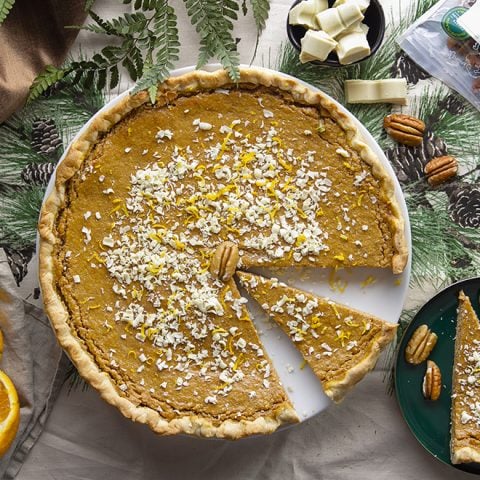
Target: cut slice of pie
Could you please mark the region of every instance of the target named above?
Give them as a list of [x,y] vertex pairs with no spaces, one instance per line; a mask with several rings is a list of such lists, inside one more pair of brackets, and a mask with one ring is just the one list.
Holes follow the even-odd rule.
[[327,396],[336,402],[341,401],[347,392],[373,368],[381,352],[394,338],[397,326],[370,315],[321,297],[297,289],[280,282],[276,279],[269,279],[249,273],[237,272],[238,277],[246,290],[262,307],[266,312],[289,336],[319,379]]
[[459,294],[459,304],[458,308],[452,383],[451,432],[451,460],[453,464],[475,462],[480,463],[480,327],[479,320],[472,306],[470,299],[462,290]]

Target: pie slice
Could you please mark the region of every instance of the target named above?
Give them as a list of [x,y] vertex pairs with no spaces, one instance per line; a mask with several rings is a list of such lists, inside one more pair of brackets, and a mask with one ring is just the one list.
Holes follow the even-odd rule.
[[461,291],[459,295],[459,304],[458,308],[452,386],[451,429],[451,460],[453,464],[475,462],[480,463],[480,327],[479,320],[471,304],[470,298]]
[[336,402],[340,402],[348,391],[374,367],[380,353],[392,340],[396,332],[397,326],[351,308],[297,289],[280,282],[276,279],[269,279],[249,273],[237,272],[238,277],[246,290],[262,307],[266,312],[290,337],[321,382],[326,395]]

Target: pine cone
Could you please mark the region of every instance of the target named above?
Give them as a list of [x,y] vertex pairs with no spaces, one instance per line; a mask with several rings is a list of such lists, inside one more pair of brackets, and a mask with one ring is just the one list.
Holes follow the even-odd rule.
[[46,186],[48,183],[55,169],[55,164],[51,162],[45,163],[31,163],[24,167],[23,171],[21,173],[21,177],[24,182],[30,185],[37,185]]
[[58,159],[58,150],[63,150],[63,143],[58,133],[57,128],[53,119],[48,119],[44,118],[35,120],[32,125],[32,138],[31,143],[32,147],[37,153]]
[[21,286],[19,285],[28,272],[28,265],[33,255],[34,251],[34,247],[28,247],[24,249],[18,250],[12,249],[4,246],[4,250],[6,254],[7,260],[11,270],[17,286]]
[[447,97],[439,102],[439,110],[446,110],[453,115],[460,115],[464,113],[466,109],[466,102],[461,99],[461,97],[455,94],[449,94]]
[[64,83],[66,82],[58,81],[48,87],[42,94],[44,97],[49,98],[65,88],[66,84]]
[[431,131],[427,131],[425,136],[421,145],[417,147],[409,147],[402,145],[398,145],[386,151],[385,154],[390,161],[398,178],[401,183],[406,184],[414,182],[424,178],[424,167],[432,158],[447,155],[447,147],[444,141],[434,135]]
[[451,217],[460,227],[480,228],[480,184],[459,184],[456,188],[448,192],[450,203],[448,209]]
[[427,79],[432,76],[424,70],[417,64],[407,55],[403,52],[398,52],[396,58],[396,60],[393,66],[393,77],[399,77],[406,78],[407,82],[413,84],[417,84],[421,80]]

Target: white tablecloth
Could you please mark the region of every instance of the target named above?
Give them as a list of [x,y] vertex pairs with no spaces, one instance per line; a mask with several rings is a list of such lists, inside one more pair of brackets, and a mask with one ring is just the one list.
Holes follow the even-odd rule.
[[[381,361],[376,371],[371,374],[338,406],[333,406],[313,419],[270,436],[247,439],[235,442],[199,439],[182,436],[164,438],[157,436],[144,426],[135,424],[124,418],[117,410],[103,402],[93,389],[68,391],[66,386],[56,403],[43,433],[29,455],[17,478],[21,480],[63,480],[198,479],[258,479],[297,478],[302,480],[323,478],[330,479],[411,479],[436,480],[472,477],[437,461],[418,444],[403,420],[394,396],[388,395]],[[281,41],[285,41],[285,21],[291,0],[272,0],[270,18],[261,39],[255,64],[269,66]],[[175,1],[179,18],[182,46],[179,67],[195,64],[198,41],[197,35],[191,26],[181,1]],[[235,35],[241,38],[240,47],[242,63],[250,63],[255,42],[254,28],[250,16],[240,21]],[[104,38],[90,33],[81,32],[76,45],[86,52],[100,49],[104,44]],[[115,16],[129,8],[117,0],[97,0],[95,9],[103,15]],[[398,0],[382,1],[385,8]],[[122,90],[128,85],[125,76]]]

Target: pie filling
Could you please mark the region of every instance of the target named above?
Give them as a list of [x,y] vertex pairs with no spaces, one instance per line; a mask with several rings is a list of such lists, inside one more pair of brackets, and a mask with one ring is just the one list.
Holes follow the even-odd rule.
[[[285,409],[292,411],[285,392],[264,350],[233,280],[222,282],[208,270],[215,247],[227,240],[239,245],[240,267],[265,266],[377,267],[390,268],[398,247],[394,238],[394,208],[385,187],[383,176],[374,175],[374,168],[363,159],[329,109],[305,104],[285,91],[251,84],[202,92],[170,93],[168,105],[141,105],[98,138],[75,174],[65,184],[64,198],[55,218],[54,274],[56,293],[63,303],[69,327],[100,369],[108,374],[120,395],[137,406],[145,406],[158,412],[161,418],[169,420],[187,415],[207,418],[215,426],[227,420],[252,420],[265,416],[277,419]],[[281,421],[296,421],[292,412]]]

